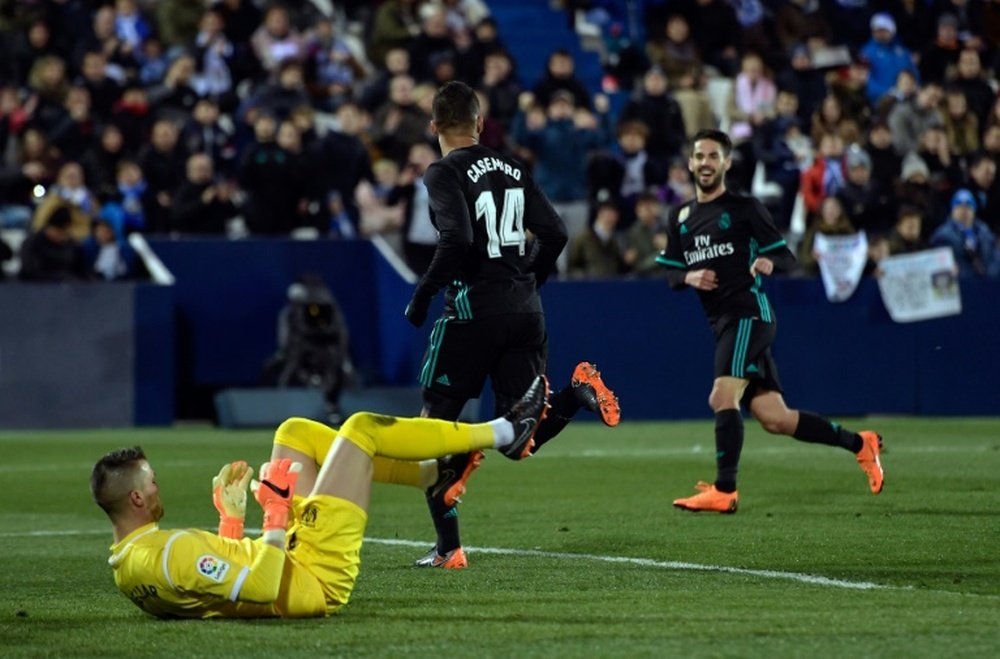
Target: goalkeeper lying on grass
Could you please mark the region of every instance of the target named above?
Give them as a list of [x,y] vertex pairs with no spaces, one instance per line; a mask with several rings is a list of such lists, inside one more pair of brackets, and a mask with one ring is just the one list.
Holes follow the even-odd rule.
[[[422,464],[417,461],[492,447],[515,461],[530,454],[534,432],[547,407],[548,383],[541,375],[508,414],[491,422],[471,425],[430,419],[408,419],[365,413],[353,414],[338,431],[304,419],[290,419],[277,428],[270,462],[262,465],[258,481],[251,481],[252,471],[243,461],[224,466],[213,482],[213,499],[220,514],[219,535],[198,529],[161,530],[157,525],[164,513],[154,472],[140,448],[122,449],[105,455],[95,466],[91,478],[92,496],[112,521],[114,539],[110,561],[117,587],[140,608],[156,617],[311,617],[332,614],[347,603],[357,577],[373,474],[393,482],[405,482],[407,473],[417,478]],[[262,536],[255,540],[242,537],[248,483],[263,511]],[[308,496],[295,496],[297,487]]]

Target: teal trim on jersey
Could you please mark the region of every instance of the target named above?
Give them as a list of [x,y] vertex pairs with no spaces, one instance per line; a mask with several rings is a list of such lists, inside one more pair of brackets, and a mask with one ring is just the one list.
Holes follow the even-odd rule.
[[[754,284],[750,289],[756,298],[760,312],[760,316],[763,321],[768,323],[772,322],[772,315],[770,305],[765,294],[760,289],[762,281],[761,277],[758,273],[754,278]],[[751,238],[749,243],[750,251],[750,257],[748,266],[752,264],[763,250],[759,249],[756,239]],[[768,247],[769,250],[779,243],[773,245]],[[783,243],[786,241],[782,240],[778,242]]]
[[734,345],[733,357],[731,367],[731,372],[734,377],[744,377],[746,369],[746,359],[748,346],[752,328],[752,319],[741,319],[738,326],[738,330]]
[[430,344],[424,364],[422,368],[419,380],[420,384],[425,387],[430,387],[433,382],[433,376],[439,356],[440,350],[444,337],[447,323],[450,319],[442,317],[436,321],[430,336]]
[[761,253],[765,253],[781,247],[787,244],[784,239],[781,239],[776,242],[764,247],[760,248],[759,251]]
[[458,289],[454,299],[454,303],[458,320],[471,320],[473,316],[470,303],[468,297],[469,286],[465,283],[459,280],[454,280],[453,285]]
[[674,267],[684,269],[686,269],[686,265],[682,263],[665,257],[661,255],[662,256],[657,256],[655,260],[657,264],[669,267]]

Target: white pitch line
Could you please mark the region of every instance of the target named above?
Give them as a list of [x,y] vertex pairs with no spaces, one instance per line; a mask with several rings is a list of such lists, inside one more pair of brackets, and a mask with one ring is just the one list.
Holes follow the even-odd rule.
[[[471,553],[525,556],[567,560],[582,560],[662,569],[726,573],[759,577],[769,579],[783,579],[807,584],[859,590],[892,589],[911,590],[909,586],[901,587],[881,585],[871,582],[857,582],[801,573],[700,564],[676,561],[665,561],[646,558],[556,552],[528,549],[515,549],[488,547],[467,546],[466,550]],[[57,537],[110,534],[108,530],[99,530],[33,531],[0,533],[0,538],[28,538]],[[429,543],[419,541],[366,537],[363,542],[372,544],[426,548]],[[247,529],[248,534],[256,533],[258,529]]]

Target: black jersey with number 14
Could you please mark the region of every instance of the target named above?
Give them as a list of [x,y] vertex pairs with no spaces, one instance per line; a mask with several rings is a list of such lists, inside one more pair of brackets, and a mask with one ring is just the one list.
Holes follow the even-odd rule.
[[765,207],[754,197],[734,194],[728,191],[708,203],[689,202],[673,209],[667,223],[668,246],[657,258],[657,262],[667,268],[673,287],[683,287],[683,277],[686,272],[705,269],[714,270],[719,285],[713,291],[697,291],[709,321],[717,331],[733,318],[757,318],[766,322],[775,322],[774,312],[762,288],[761,275],[751,276],[749,267],[760,255],[773,261],[776,271],[788,270],[796,261]]
[[[461,320],[507,313],[539,312],[542,308],[535,287],[552,269],[567,240],[565,225],[522,164],[484,146],[475,145],[454,150],[428,168],[423,177],[428,193],[431,220],[440,235],[433,261],[418,285],[425,293],[432,296],[445,287],[445,315]],[[528,231],[536,237],[533,243],[528,238]]]

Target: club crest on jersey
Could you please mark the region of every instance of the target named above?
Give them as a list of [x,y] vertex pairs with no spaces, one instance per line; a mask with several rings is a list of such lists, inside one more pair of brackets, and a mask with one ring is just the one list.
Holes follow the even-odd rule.
[[230,568],[229,563],[215,556],[209,555],[203,555],[197,559],[196,566],[199,573],[220,584],[224,579]]
[[678,215],[678,222],[683,223],[688,217],[690,213],[690,206],[686,206],[681,208]]
[[718,225],[720,230],[727,230],[731,225],[731,218],[729,212],[723,212],[719,219]]

